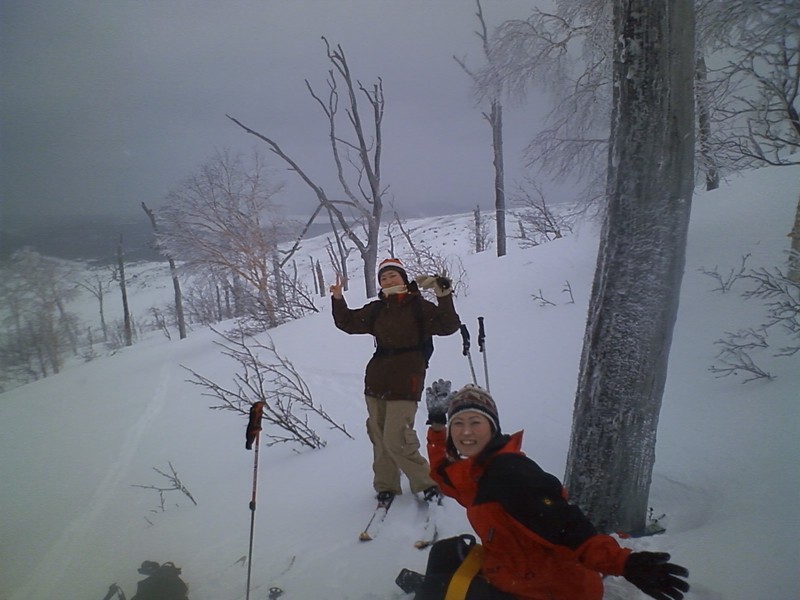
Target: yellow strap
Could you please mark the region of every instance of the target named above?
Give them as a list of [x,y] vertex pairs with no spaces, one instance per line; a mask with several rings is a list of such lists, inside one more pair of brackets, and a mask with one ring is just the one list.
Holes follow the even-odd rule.
[[470,584],[480,569],[484,555],[484,548],[479,544],[475,544],[470,550],[467,556],[453,575],[448,587],[445,600],[465,600]]

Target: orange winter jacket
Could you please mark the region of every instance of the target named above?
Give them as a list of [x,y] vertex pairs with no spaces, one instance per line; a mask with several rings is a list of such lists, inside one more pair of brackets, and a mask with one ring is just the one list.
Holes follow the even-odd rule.
[[621,575],[630,550],[620,547],[614,538],[599,534],[578,507],[568,504],[563,486],[556,477],[547,473],[521,452],[522,431],[501,439],[504,443],[487,457],[474,457],[449,463],[446,454],[446,432],[429,429],[427,437],[431,474],[444,494],[453,498],[466,508],[468,519],[486,550],[481,573],[493,586],[522,600],[601,600],[603,593],[601,574]]

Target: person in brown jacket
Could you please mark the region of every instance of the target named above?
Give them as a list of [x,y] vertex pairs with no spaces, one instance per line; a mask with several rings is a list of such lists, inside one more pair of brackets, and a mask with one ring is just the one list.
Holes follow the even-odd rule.
[[[369,334],[375,337],[376,349],[366,368],[364,392],[368,411],[367,431],[373,446],[373,485],[379,501],[388,502],[401,492],[401,472],[408,478],[412,493],[422,493],[427,501],[440,499],[438,488],[430,476],[428,463],[419,451],[420,443],[414,425],[417,407],[423,391],[428,359],[432,350],[431,337],[435,335],[450,335],[459,330],[460,320],[454,308],[450,279],[437,276],[421,276],[411,282],[399,258],[390,258],[380,262],[378,280],[381,289],[377,299],[357,309],[349,309],[342,293],[342,283],[339,278],[330,287],[332,298],[332,313],[336,327],[349,334]],[[437,298],[437,305],[421,297],[419,287],[433,290]]]

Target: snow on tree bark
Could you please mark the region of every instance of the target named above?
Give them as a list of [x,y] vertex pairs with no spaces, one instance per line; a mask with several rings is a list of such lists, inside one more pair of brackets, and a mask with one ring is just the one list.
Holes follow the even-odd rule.
[[648,496],[655,456],[656,433],[680,291],[693,186],[693,135],[694,15],[692,1],[654,2],[647,0],[616,0],[614,7],[615,50],[613,72],[614,93],[607,184],[607,205],[586,328],[565,482],[573,500],[583,508],[601,531],[634,531],[645,526]]

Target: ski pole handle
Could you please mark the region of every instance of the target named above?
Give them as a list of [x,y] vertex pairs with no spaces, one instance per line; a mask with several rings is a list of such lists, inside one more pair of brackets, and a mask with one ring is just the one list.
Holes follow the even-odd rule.
[[460,330],[463,344],[462,353],[465,357],[469,354],[470,344],[470,335],[468,330],[465,324],[460,324]]
[[478,341],[479,350],[484,353],[485,340],[484,317],[478,317],[479,328]]

